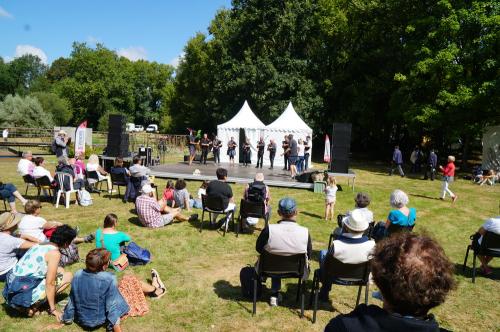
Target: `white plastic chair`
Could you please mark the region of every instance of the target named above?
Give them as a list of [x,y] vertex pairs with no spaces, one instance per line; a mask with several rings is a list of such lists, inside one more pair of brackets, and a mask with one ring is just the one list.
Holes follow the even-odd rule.
[[[62,194],[64,194],[65,198],[65,207],[69,209],[70,199],[70,195],[71,193],[75,193],[75,194],[79,191],[73,188],[73,178],[71,174],[60,172],[56,172],[55,174],[57,181],[59,185],[59,188],[57,192],[56,204],[56,208],[58,208],[61,195]],[[64,185],[66,177],[67,178],[69,178],[66,182],[69,180],[70,186],[70,190],[65,190]],[[75,198],[75,204],[78,205],[78,201],[76,197]]]

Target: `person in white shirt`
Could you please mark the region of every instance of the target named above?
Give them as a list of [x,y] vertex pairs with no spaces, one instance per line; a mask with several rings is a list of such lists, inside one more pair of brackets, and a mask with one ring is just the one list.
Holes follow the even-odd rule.
[[[496,216],[486,220],[484,224],[478,229],[477,234],[474,238],[477,238],[477,243],[472,243],[473,247],[478,247],[481,245],[483,237],[487,232],[491,232],[495,234],[500,234],[500,216]],[[493,257],[487,256],[477,255],[481,263],[481,270],[482,274],[486,275],[490,275],[493,273],[492,269],[488,264]]]
[[54,182],[54,179],[50,172],[45,167],[45,161],[43,157],[36,157],[34,163],[35,161],[35,166],[33,170],[33,177],[36,179],[46,176],[49,178],[50,182]]
[[41,243],[49,241],[48,240],[43,231],[47,229],[58,227],[63,225],[62,223],[53,221],[49,222],[45,219],[40,216],[42,206],[39,201],[35,200],[28,200],[25,206],[25,210],[26,214],[21,220],[18,226],[19,233],[26,238],[33,242]]
[[6,143],[8,140],[9,131],[8,128],[5,128],[2,133],[3,139]]
[[19,160],[17,168],[17,172],[22,176],[29,175],[33,175],[33,170],[35,166],[33,162],[32,161],[33,157],[31,151],[26,151],[22,153],[22,158]]

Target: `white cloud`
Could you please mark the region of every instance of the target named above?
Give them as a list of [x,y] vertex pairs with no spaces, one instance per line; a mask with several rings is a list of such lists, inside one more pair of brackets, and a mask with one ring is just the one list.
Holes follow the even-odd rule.
[[17,45],[16,48],[14,58],[17,58],[27,54],[31,54],[39,57],[40,58],[42,63],[47,64],[47,60],[48,60],[47,56],[43,50],[34,46],[30,45]]
[[184,57],[185,56],[185,52],[181,52],[179,55],[172,59],[169,63],[171,65],[175,68],[177,68],[179,65],[181,61]]
[[97,43],[101,43],[101,40],[99,38],[92,36],[88,36],[86,42],[90,45],[96,45]]
[[122,48],[117,51],[118,55],[126,58],[132,61],[143,60],[145,60],[147,54],[146,50],[142,47],[129,47],[127,48]]
[[13,15],[8,12],[2,7],[0,5],[0,18],[5,18],[9,19],[13,18]]

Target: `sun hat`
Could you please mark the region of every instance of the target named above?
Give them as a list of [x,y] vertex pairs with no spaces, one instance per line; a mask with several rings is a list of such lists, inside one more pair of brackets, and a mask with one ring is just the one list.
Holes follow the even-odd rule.
[[292,198],[285,197],[279,201],[278,208],[279,212],[286,214],[291,214],[295,212],[296,210],[297,205],[296,201]]
[[19,214],[19,213],[15,214],[10,212],[5,212],[0,215],[0,231],[3,231],[11,228],[18,224],[21,220],[23,216],[23,214]]
[[366,217],[364,213],[357,209],[354,209],[347,218],[342,219],[343,224],[351,230],[357,232],[362,232],[366,230],[369,226],[369,222]]
[[151,185],[149,184],[145,184],[144,186],[143,184],[142,191],[143,193],[148,194],[154,191],[153,190],[153,189]]
[[60,131],[59,129],[58,135],[67,135],[66,131],[65,131],[61,129]]

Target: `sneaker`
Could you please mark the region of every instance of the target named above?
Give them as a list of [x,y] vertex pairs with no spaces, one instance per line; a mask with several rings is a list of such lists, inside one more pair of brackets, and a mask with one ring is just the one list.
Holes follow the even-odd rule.
[[92,234],[90,234],[85,237],[84,238],[84,242],[86,243],[90,243],[95,239],[95,235],[91,233]]
[[270,306],[274,307],[279,305],[280,302],[282,302],[282,297],[281,293],[277,293],[279,294],[275,294],[270,297]]

